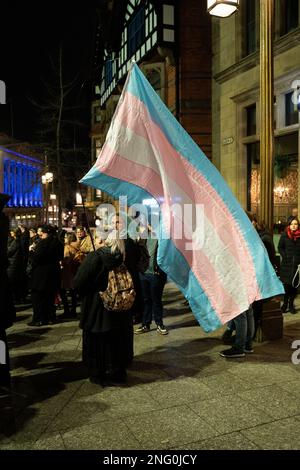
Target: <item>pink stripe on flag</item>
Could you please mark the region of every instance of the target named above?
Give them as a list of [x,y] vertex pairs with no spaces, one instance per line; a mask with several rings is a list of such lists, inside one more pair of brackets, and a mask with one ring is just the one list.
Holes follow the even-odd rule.
[[[151,192],[154,198],[159,198],[163,193],[163,189],[161,179],[159,175],[149,167],[146,167],[131,161],[114,152],[106,142],[102,150],[102,158],[96,161],[95,166],[100,172],[118,179],[132,183],[145,189],[151,187]],[[109,166],[105,164],[111,159]]]

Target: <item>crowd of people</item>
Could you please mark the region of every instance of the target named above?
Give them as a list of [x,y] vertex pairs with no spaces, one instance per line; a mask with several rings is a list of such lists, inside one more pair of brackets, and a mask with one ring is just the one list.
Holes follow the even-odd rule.
[[[119,236],[123,229],[124,221],[118,214],[112,218],[108,237],[101,239],[95,231],[93,235],[83,227],[76,227],[71,231],[62,230],[46,225],[28,229],[23,225],[9,231],[6,242],[2,244],[3,257],[6,257],[5,273],[12,297],[11,302],[12,306],[31,300],[33,316],[28,325],[32,327],[40,327],[70,318],[79,318],[83,334],[83,360],[87,367],[87,371],[91,381],[105,385],[108,381],[121,382],[126,381],[126,367],[133,359],[133,325],[141,322],[146,323],[149,332],[153,316],[158,334],[167,335],[168,331],[163,322],[162,295],[167,276],[161,271],[156,262],[157,250],[157,239],[153,251],[150,227],[145,227],[150,237],[138,237],[134,240],[128,237],[124,240]],[[104,306],[99,293],[107,288],[109,272],[124,262],[132,278],[135,292],[135,301],[129,311],[109,311]],[[57,305],[62,303],[63,313],[57,316]],[[77,308],[79,303],[81,307],[79,312]],[[134,332],[139,333],[139,328]]]
[[[167,277],[157,263],[158,240],[148,223],[139,224],[140,235],[134,239],[120,236],[124,229],[124,219],[118,214],[112,217],[107,237],[94,236],[83,227],[75,227],[72,231],[60,230],[48,225],[27,229],[23,224],[9,231],[8,219],[1,210],[1,264],[1,293],[5,301],[5,315],[0,315],[0,340],[6,344],[6,329],[13,323],[15,316],[15,305],[31,297],[33,315],[28,325],[33,328],[55,323],[63,319],[78,318],[83,334],[82,355],[90,381],[103,386],[113,382],[121,383],[126,381],[126,370],[133,358],[133,335],[148,333],[154,320],[158,334],[167,335],[168,331],[163,321],[163,311],[162,296]],[[284,232],[281,236],[278,247],[282,259],[280,273],[285,290],[282,312],[296,313],[294,302],[299,282],[300,260],[300,231],[298,218],[292,215]],[[263,301],[257,301],[228,324],[222,340],[232,346],[219,354],[225,358],[243,357],[253,352],[252,342],[262,317]],[[134,300],[129,309],[121,307],[113,312],[106,306],[100,294],[108,289],[110,282],[110,273],[123,266],[133,283]],[[279,274],[276,254],[272,235],[263,222],[258,221],[254,214],[248,213],[249,218],[258,232],[273,265]],[[0,385],[9,380],[9,360],[7,347],[7,360],[4,368],[0,363]],[[2,210],[8,198],[2,194],[0,201]],[[60,302],[64,313],[57,317],[57,306]],[[76,310],[80,302],[81,311]],[[136,323],[141,324],[134,330]]]

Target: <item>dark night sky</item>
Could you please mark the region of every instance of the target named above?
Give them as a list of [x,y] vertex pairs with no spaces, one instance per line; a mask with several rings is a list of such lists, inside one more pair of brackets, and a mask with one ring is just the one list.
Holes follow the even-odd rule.
[[[46,93],[40,78],[47,79],[51,76],[49,56],[57,57],[60,41],[63,45],[64,55],[64,66],[67,75],[72,79],[79,72],[79,85],[74,94],[74,101],[80,89],[81,84],[85,82],[80,92],[80,97],[85,107],[84,117],[89,125],[90,101],[92,97],[92,85],[91,78],[94,55],[94,39],[96,19],[96,13],[93,2],[84,2],[78,7],[75,2],[64,1],[29,2],[10,3],[5,6],[1,1],[0,50],[0,79],[6,82],[7,105],[0,105],[0,133],[6,133],[11,135],[11,111],[13,119],[14,138],[23,141],[34,142],[37,123],[37,112],[28,99],[29,95],[37,101],[41,101]],[[82,138],[88,139],[88,128]]]

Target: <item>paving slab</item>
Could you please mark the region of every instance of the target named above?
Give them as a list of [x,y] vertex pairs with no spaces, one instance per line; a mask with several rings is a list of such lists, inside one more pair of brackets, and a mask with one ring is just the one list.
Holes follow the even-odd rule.
[[219,434],[224,434],[255,426],[259,424],[270,422],[273,420],[272,416],[263,411],[256,406],[240,398],[236,393],[227,396],[204,401],[191,403],[189,406],[195,413],[207,421],[209,425],[217,430]]
[[167,449],[176,446],[180,447],[182,444],[203,439],[214,436],[219,435],[219,431],[210,426],[206,419],[202,418],[185,405],[171,407],[166,404],[163,409],[149,413],[143,413],[138,416],[134,417],[125,418],[124,421],[138,440],[142,449]]
[[108,420],[100,423],[76,427],[73,429],[63,433],[61,433],[65,447],[69,450],[96,450],[125,449],[129,450],[138,448],[139,442],[125,424],[120,420]]
[[188,444],[181,447],[182,450],[238,450],[257,450],[259,449],[258,445],[252,442],[245,436],[239,432],[234,432],[232,433],[226,434],[201,441]]
[[244,436],[262,449],[267,450],[300,450],[300,441],[299,437],[300,433],[300,421],[293,417],[281,420],[278,420],[259,426],[241,431]]

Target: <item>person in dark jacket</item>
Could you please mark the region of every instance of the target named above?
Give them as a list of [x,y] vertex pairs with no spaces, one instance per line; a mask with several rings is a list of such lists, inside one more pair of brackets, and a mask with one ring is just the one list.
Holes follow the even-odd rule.
[[55,296],[60,287],[60,261],[62,258],[62,253],[61,244],[53,232],[52,228],[44,225],[41,229],[41,239],[36,246],[32,256],[32,266],[31,289],[33,312],[33,317],[28,326],[39,326],[46,325],[54,321],[54,304]]
[[168,331],[163,322],[163,310],[162,297],[165,284],[166,284],[167,276],[160,268],[157,262],[158,242],[157,238],[151,227],[147,226],[148,236],[146,240],[146,244],[149,255],[149,265],[144,273],[140,272],[140,279],[144,304],[142,319],[142,325],[135,330],[135,334],[142,334],[150,331],[150,326],[153,318],[156,324],[157,332],[163,335],[167,335]]
[[272,234],[263,221],[261,222],[256,220],[253,224],[255,227],[266,249],[271,263],[274,268],[275,270],[276,268],[276,250],[275,248]]
[[20,231],[17,229],[10,231],[10,235],[8,241],[7,253],[8,259],[8,265],[7,272],[13,295],[14,301],[17,302],[21,301],[23,287],[22,283],[24,282],[23,275],[23,257],[20,236]]
[[296,312],[294,303],[297,293],[297,286],[299,283],[299,275],[295,276],[300,264],[300,236],[299,221],[297,218],[293,218],[289,223],[285,231],[281,236],[278,246],[278,250],[281,256],[280,277],[285,289],[284,300],[280,310],[284,313],[288,311],[294,315]]
[[[86,258],[80,266],[74,279],[74,286],[81,297],[81,315],[80,326],[83,331],[83,347],[82,352],[83,360],[87,367],[90,381],[102,385],[106,385],[112,382],[121,383],[125,382],[127,376],[126,369],[133,359],[133,309],[126,311],[109,311],[104,308],[99,292],[106,289],[108,282],[108,275],[109,271],[120,265],[123,261],[125,254],[125,264],[130,272],[134,283],[137,276],[136,267],[138,260],[138,254],[135,243],[131,239],[121,240],[117,234],[115,237],[109,236],[102,247],[88,254]],[[117,221],[114,226],[118,227]]]
[[7,216],[2,211],[6,203],[9,201],[10,197],[4,194],[0,194],[0,297],[1,301],[0,318],[0,346],[1,350],[0,361],[0,386],[4,386],[8,387],[10,384],[9,361],[9,353],[6,335],[6,331],[14,322],[16,315],[10,286],[7,273],[8,262],[7,255],[7,248],[9,228],[9,221]]
[[[277,273],[278,268],[276,262],[276,250],[274,244],[272,235],[270,231],[267,227],[264,221],[260,221],[253,215],[252,223],[256,229],[265,247],[268,254],[269,260]],[[254,326],[254,338],[261,323],[263,312],[263,308],[264,300],[258,300],[253,303],[252,308],[253,306]]]
[[27,267],[28,264],[29,252],[30,234],[28,228],[23,224],[19,224],[18,227],[20,234],[20,239],[22,255],[22,264],[23,262],[22,271],[22,281],[21,294],[21,298],[25,301],[27,296],[28,290]]

